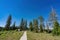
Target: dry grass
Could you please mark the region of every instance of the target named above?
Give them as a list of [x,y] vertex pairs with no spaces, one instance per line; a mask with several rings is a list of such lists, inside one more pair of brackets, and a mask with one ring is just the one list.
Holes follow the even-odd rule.
[[0,34],[0,40],[19,40],[23,33],[24,32],[12,31],[1,31]]
[[28,31],[27,34],[28,40],[60,40],[60,36],[52,36],[51,34],[45,33],[35,33]]

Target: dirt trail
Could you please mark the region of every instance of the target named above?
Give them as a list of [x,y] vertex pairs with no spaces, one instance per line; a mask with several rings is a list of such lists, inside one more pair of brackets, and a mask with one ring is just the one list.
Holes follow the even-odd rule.
[[26,32],[27,34],[26,30],[20,39],[21,40],[27,40],[27,36]]

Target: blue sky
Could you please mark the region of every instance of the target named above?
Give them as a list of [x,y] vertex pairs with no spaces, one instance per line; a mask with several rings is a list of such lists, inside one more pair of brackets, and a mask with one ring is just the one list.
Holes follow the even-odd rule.
[[16,25],[20,25],[19,24],[21,20],[21,18],[23,18],[27,20],[29,24],[29,21],[31,21],[35,18],[37,18],[42,15],[45,19],[46,21],[48,17],[48,16],[51,11],[51,6],[54,8],[58,15],[60,15],[60,0],[0,0],[0,26],[5,26],[5,25],[7,18],[9,15],[10,13],[12,16],[12,24],[15,20],[16,21]]

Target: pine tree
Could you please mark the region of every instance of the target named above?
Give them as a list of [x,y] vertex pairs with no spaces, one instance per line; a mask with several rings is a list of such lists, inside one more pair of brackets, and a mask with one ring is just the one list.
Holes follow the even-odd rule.
[[25,26],[23,18],[22,18],[20,26],[19,26],[21,31],[24,30],[25,30]]
[[30,22],[29,27],[30,31],[33,31],[33,26],[32,22]]
[[43,27],[41,23],[40,26],[40,32],[43,32]]
[[53,35],[59,35],[59,31],[58,33],[59,29],[59,24],[56,20],[54,23],[54,24],[53,28],[54,26],[53,31]]
[[52,26],[53,28],[54,21],[58,20],[58,17],[55,10],[52,8],[52,10],[49,16],[48,20]]
[[52,7],[52,10],[49,16],[49,20],[47,20],[51,23],[49,24],[52,25],[53,29],[53,35],[57,35],[58,33],[59,24],[58,21],[58,17],[56,12]]
[[41,16],[39,17],[40,21],[40,32],[43,32],[43,29],[44,25],[43,27],[44,23],[44,18]]
[[27,27],[27,19],[25,22],[25,30],[29,29]]
[[38,20],[34,19],[33,22],[34,31],[37,33],[38,33]]
[[15,25],[15,21],[14,24],[12,26],[12,30],[15,30],[16,29]]
[[9,30],[10,29],[11,21],[12,18],[10,14],[9,16],[6,23],[5,28],[7,30]]

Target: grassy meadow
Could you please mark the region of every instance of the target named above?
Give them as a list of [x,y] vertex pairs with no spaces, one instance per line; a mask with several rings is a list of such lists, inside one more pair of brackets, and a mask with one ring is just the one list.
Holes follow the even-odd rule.
[[28,31],[27,34],[27,39],[30,40],[60,40],[60,36],[52,36],[52,34],[46,33],[36,33]]
[[23,34],[23,32],[13,31],[1,31],[0,34],[0,40],[19,40],[20,38]]

